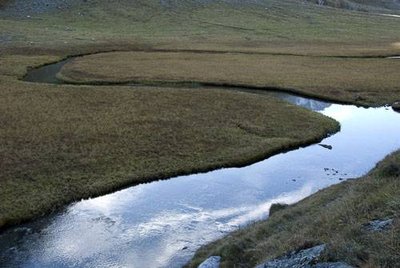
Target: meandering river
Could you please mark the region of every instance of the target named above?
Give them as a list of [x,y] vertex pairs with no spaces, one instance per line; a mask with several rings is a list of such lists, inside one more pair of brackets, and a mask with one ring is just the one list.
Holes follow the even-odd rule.
[[[321,144],[330,146],[321,146],[316,144],[271,157],[265,160],[245,167],[221,169],[205,173],[182,176],[133,187],[107,195],[74,203],[58,213],[8,230],[0,234],[0,267],[180,267],[186,263],[200,246],[208,243],[254,221],[266,218],[271,204],[277,202],[292,203],[310,195],[318,190],[347,179],[361,176],[373,168],[376,163],[390,153],[400,147],[400,114],[395,112],[389,107],[367,109],[350,105],[340,105],[277,92],[264,92],[263,93],[318,112],[336,119],[341,125],[340,132],[323,140]],[[59,63],[34,70],[27,76],[27,80],[39,82],[56,82],[54,75],[63,63]],[[258,94],[256,90],[248,94]]]

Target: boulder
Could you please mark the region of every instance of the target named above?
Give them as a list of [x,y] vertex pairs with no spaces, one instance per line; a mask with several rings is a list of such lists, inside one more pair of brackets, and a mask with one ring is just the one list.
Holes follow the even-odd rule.
[[268,261],[260,265],[256,266],[256,268],[296,268],[311,267],[312,264],[316,262],[321,255],[324,250],[325,250],[326,246],[325,244],[322,244],[311,248],[305,249],[298,251],[293,251],[282,257]]

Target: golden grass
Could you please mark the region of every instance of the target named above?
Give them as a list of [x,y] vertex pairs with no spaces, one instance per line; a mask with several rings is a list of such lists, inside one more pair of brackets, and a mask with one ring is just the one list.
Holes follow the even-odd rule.
[[[361,178],[344,182],[320,191],[301,201],[282,210],[277,211],[267,220],[249,226],[198,250],[189,267],[195,267],[209,256],[214,255],[222,256],[222,267],[251,267],[268,259],[274,258],[283,254],[288,251],[295,250],[307,245],[327,243],[328,251],[321,261],[344,261],[357,267],[397,267],[400,262],[400,179],[400,151],[389,156],[367,175]],[[394,218],[394,224],[391,229],[383,232],[369,232],[363,225],[374,219]]]
[[400,61],[377,58],[353,58],[286,56],[278,56],[230,53],[150,52],[114,52],[80,57],[65,65],[59,74],[59,78],[69,82],[78,83],[98,83],[111,82],[116,83],[134,81],[198,82],[263,87],[271,87],[286,88],[305,94],[322,98],[365,105],[377,105],[390,104],[400,99],[400,76],[398,72],[400,68]]

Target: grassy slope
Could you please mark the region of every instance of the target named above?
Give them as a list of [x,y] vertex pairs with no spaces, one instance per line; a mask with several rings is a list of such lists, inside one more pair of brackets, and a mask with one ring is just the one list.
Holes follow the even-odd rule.
[[[288,0],[284,1],[273,0],[269,1],[259,1],[260,4],[229,4],[218,1],[202,5],[195,1],[179,1],[179,6],[169,5],[160,5],[158,1],[121,1],[117,3],[101,0],[85,2],[70,9],[62,10],[55,17],[52,13],[39,15],[31,14],[31,18],[23,17],[16,19],[5,15],[0,17],[0,31],[7,37],[2,49],[21,47],[40,50],[44,48],[61,49],[79,45],[120,44],[119,48],[126,48],[128,44],[144,43],[156,47],[260,51],[288,53],[312,54],[391,54],[397,51],[391,44],[400,41],[398,19],[328,8],[324,8]],[[49,39],[49,35],[58,37]]]
[[[341,260],[358,267],[397,267],[400,261],[400,151],[389,156],[367,175],[359,179],[347,181],[320,191],[313,195],[299,202],[273,214],[268,220],[253,224],[226,237],[200,249],[189,266],[194,267],[208,256],[213,255],[222,255],[222,267],[251,267],[265,260],[279,256],[290,250],[298,249],[308,245],[323,243],[328,243],[328,252],[322,260],[334,261]],[[386,218],[394,218],[394,225],[390,230],[382,232],[372,232],[366,231],[363,225],[374,219],[384,219]]]
[[92,83],[140,81],[201,82],[221,84],[242,85],[261,87],[277,87],[294,89],[298,92],[309,95],[346,102],[350,102],[365,105],[379,105],[390,104],[400,99],[400,77],[398,71],[400,67],[400,61],[388,59],[366,59],[319,57],[255,55],[244,54],[186,53],[175,53],[115,52],[81,57],[65,65],[59,74],[59,78],[75,83]]

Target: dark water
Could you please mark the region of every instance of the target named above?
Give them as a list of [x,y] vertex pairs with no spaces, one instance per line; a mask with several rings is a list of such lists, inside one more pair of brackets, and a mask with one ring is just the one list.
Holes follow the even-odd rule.
[[45,65],[28,71],[24,78],[24,81],[30,82],[45,83],[60,84],[64,82],[58,80],[56,76],[57,74],[65,64],[71,60],[72,59],[67,59],[53,64]]
[[341,124],[342,131],[325,139],[321,143],[333,146],[331,151],[317,144],[275,156],[263,161],[241,168],[231,168],[173,178],[169,180],[140,185],[101,197],[83,201],[70,205],[62,212],[7,231],[0,235],[0,267],[180,267],[190,259],[197,248],[253,221],[266,218],[271,204],[276,202],[293,203],[311,194],[320,189],[347,179],[363,175],[388,153],[400,148],[400,114],[395,112],[390,108],[359,108],[354,106],[333,104],[286,94],[271,92],[272,96],[281,98],[295,104],[314,110],[338,120]]

